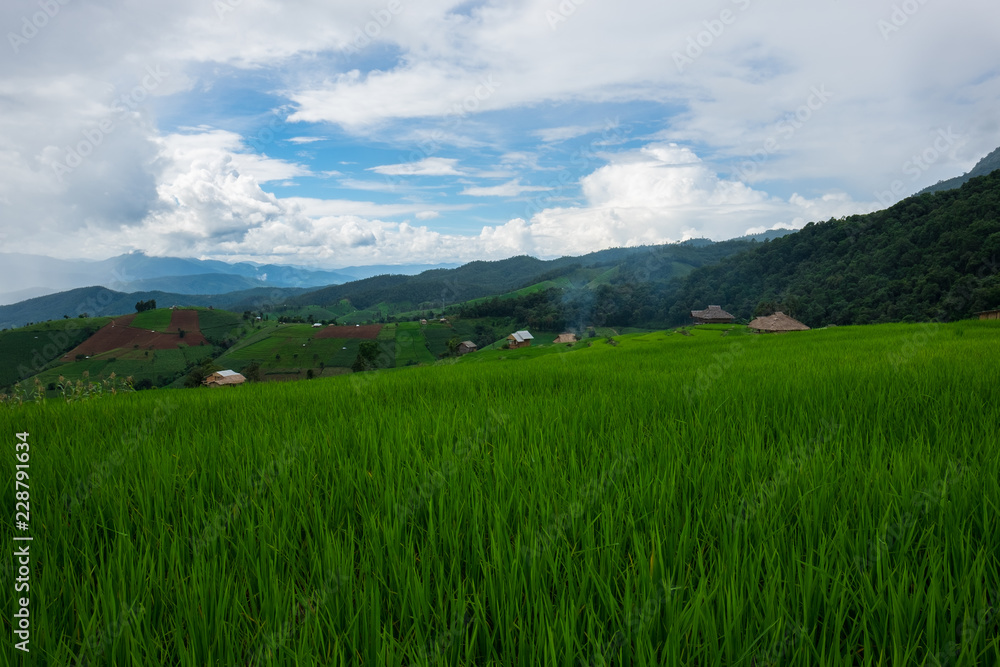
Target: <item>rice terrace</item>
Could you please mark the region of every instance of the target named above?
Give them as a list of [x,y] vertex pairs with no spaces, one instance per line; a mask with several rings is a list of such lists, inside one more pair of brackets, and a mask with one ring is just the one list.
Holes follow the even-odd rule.
[[601,1],[130,2],[16,0],[0,3],[7,52],[0,73],[0,425],[7,448],[1,459],[0,667],[1000,667],[1000,50],[995,3],[903,0],[796,3]]
[[117,318],[105,326],[89,339],[66,354],[62,359],[67,360],[81,354],[88,356],[112,351],[116,349],[134,348],[167,350],[176,348],[181,341],[191,345],[205,345],[207,341],[198,328],[198,313],[193,310],[161,310],[160,314],[170,314],[169,325],[161,331],[146,328],[155,324],[140,322],[142,314],[125,316]]

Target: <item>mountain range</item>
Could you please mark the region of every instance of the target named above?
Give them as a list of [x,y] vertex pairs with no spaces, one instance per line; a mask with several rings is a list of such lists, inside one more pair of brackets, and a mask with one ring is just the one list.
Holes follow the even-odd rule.
[[297,288],[320,287],[343,283],[389,272],[410,275],[432,268],[452,268],[458,264],[346,267],[332,271],[292,265],[260,264],[247,262],[235,263],[187,258],[149,256],[141,252],[134,252],[99,261],[67,260],[38,256],[0,252],[0,262],[6,269],[0,285],[0,305],[13,304],[29,299],[79,287],[99,286],[125,293],[158,291],[184,295],[216,295],[256,288]]
[[[965,270],[940,260],[993,262],[997,206],[992,189],[1000,159],[999,147],[963,176],[941,182],[885,210],[828,223],[810,223],[802,231],[776,230],[717,243],[704,239],[640,248],[614,248],[576,257],[542,260],[526,256],[464,264],[351,267],[319,271],[308,267],[147,256],[139,251],[98,262],[74,261],[0,253],[0,260],[7,269],[2,288],[10,300],[37,291],[42,295],[0,307],[0,329],[85,313],[95,316],[131,313],[137,301],[155,300],[161,305],[211,306],[236,311],[274,308],[334,307],[347,301],[352,309],[387,312],[448,305],[509,293],[533,286],[584,286],[604,298],[603,313],[622,322],[641,312],[649,321],[678,323],[689,303],[721,303],[744,316],[762,300],[800,312],[813,324],[825,321],[840,323],[931,318],[930,307],[952,291]],[[993,308],[993,284],[978,277],[976,297],[962,309],[945,309],[954,316],[967,313],[971,303]],[[865,288],[842,289],[845,276]],[[916,283],[922,285],[923,297],[905,293]],[[915,274],[936,267],[930,282]],[[816,283],[837,287],[817,294]],[[836,303],[825,303],[832,294],[840,294]],[[655,256],[656,271],[642,269],[649,265]]]

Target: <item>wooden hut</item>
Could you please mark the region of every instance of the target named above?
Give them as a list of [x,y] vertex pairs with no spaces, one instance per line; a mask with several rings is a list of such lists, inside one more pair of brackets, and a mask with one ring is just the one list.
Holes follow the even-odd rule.
[[748,324],[749,329],[765,333],[777,333],[795,331],[802,331],[809,330],[809,327],[779,311],[771,315],[759,317],[755,319]]
[[457,351],[458,355],[461,356],[477,350],[477,346],[474,342],[470,341],[464,341],[459,344]]
[[570,344],[576,343],[578,339],[575,334],[571,333],[562,333],[554,340],[554,344],[559,344],[563,343]]
[[991,310],[987,311],[982,311],[977,314],[980,320],[1000,320],[1000,310]]
[[204,382],[205,386],[214,387],[229,385],[236,385],[244,383],[246,379],[243,375],[232,370],[222,370],[214,373],[205,378]]
[[719,305],[709,305],[707,309],[703,310],[697,310],[691,311],[691,316],[695,321],[696,324],[716,323],[730,324],[735,320],[734,316],[725,311]]
[[521,330],[509,335],[507,338],[508,345],[510,349],[515,349],[530,346],[533,339],[533,337],[527,330]]

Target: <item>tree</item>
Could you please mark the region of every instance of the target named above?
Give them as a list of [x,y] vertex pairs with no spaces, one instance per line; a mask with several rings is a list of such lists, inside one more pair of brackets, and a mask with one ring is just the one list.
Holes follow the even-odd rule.
[[447,346],[449,355],[453,356],[457,355],[459,346],[460,346],[462,341],[456,336],[451,338],[447,342]]
[[351,368],[354,372],[359,372],[377,369],[377,360],[379,353],[379,349],[378,344],[374,341],[364,341],[360,344],[358,354]]
[[251,382],[261,382],[260,364],[255,361],[247,365],[242,371],[242,373],[247,380]]
[[222,368],[216,365],[209,359],[205,359],[202,364],[192,369],[185,380],[185,387],[190,388],[195,388],[202,385],[206,377],[222,369]]

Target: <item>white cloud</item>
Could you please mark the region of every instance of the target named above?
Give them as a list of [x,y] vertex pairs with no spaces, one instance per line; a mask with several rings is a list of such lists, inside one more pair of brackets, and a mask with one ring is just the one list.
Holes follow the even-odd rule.
[[[465,259],[523,252],[561,254],[617,245],[709,235],[716,238],[867,210],[874,193],[902,180],[906,194],[962,172],[1000,143],[998,45],[991,2],[923,3],[899,30],[884,35],[877,22],[891,18],[892,8],[859,0],[801,4],[723,3],[737,16],[680,72],[674,61],[722,10],[695,3],[581,3],[553,28],[547,13],[560,7],[552,0],[467,4],[457,13],[455,0],[407,3],[358,55],[349,52],[358,34],[386,4],[381,0],[342,3],[302,0],[291,13],[277,0],[246,2],[98,3],[83,0],[60,5],[59,14],[5,59],[0,79],[0,242],[5,250],[98,258],[133,248],[182,254],[281,257],[357,263]],[[386,183],[346,177],[339,183],[380,201],[279,199],[260,188],[314,175],[341,176],[309,165],[317,145],[290,160],[250,151],[240,133],[243,109],[225,108],[223,90],[259,87],[282,109],[290,144],[311,145],[323,136],[347,145],[346,159],[368,148],[412,154],[425,145],[501,154],[498,167],[488,172],[470,158],[421,157],[372,168]],[[487,225],[479,234],[445,234],[433,228],[431,212],[458,211],[417,176],[504,179],[499,186],[470,185],[462,194],[511,198],[535,190],[537,203],[506,224]],[[557,144],[599,129],[590,122],[604,113],[620,118],[619,134],[595,143],[610,151],[546,193],[520,183],[518,170],[569,170]],[[963,138],[911,179],[905,163],[934,144],[939,129],[950,127]],[[38,11],[37,2],[0,2],[0,23],[16,31],[23,17]],[[743,184],[723,177],[763,149],[763,157]],[[68,173],[55,173],[81,145],[89,154]],[[645,134],[644,149],[619,150],[618,144]],[[828,101],[809,106],[817,86],[831,91]],[[404,215],[428,225],[389,222]]]
[[519,178],[500,185],[484,187],[468,187],[459,193],[462,195],[481,197],[516,197],[527,192],[535,192],[548,191],[553,188],[545,186],[535,186],[521,185]]
[[448,158],[429,157],[417,162],[379,166],[367,169],[383,175],[398,176],[460,176],[466,173],[455,168],[459,160]]
[[707,237],[719,240],[742,235],[748,226],[799,228],[809,221],[874,210],[877,204],[854,201],[842,192],[811,200],[795,194],[787,202],[735,181],[722,179],[689,149],[672,144],[651,144],[639,150],[615,155],[611,162],[583,178],[581,184],[586,200],[583,206],[545,208],[532,215],[528,223],[521,217],[503,225],[486,229],[481,236],[489,238],[517,239],[525,252],[529,247],[545,256],[586,253],[600,248],[676,242],[699,237]]
[[538,130],[531,134],[538,137],[544,142],[549,143],[559,142],[597,132],[608,129],[608,123],[602,123],[598,124],[565,126]]
[[427,210],[416,213],[415,217],[419,220],[428,220],[435,219],[440,217],[440,212],[436,211]]

